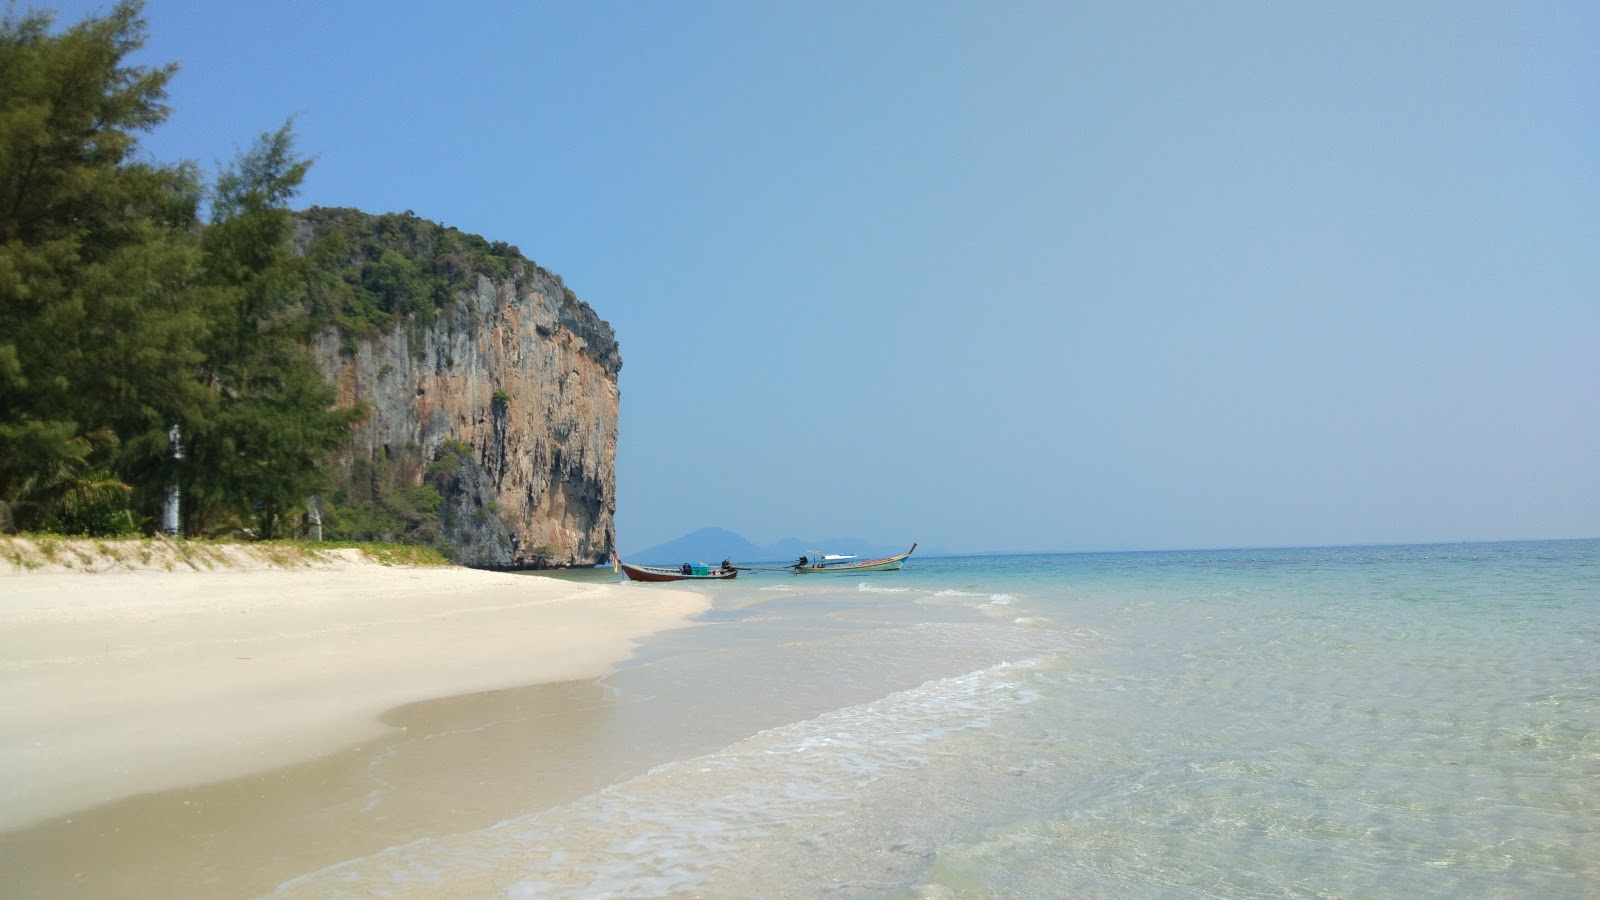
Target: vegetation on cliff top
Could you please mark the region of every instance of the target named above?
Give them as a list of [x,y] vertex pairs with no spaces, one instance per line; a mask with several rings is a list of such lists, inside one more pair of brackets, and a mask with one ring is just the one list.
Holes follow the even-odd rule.
[[390,331],[403,321],[423,329],[481,275],[502,283],[515,277],[525,265],[544,272],[523,257],[516,247],[416,217],[408,212],[372,215],[354,209],[314,207],[294,215],[305,241],[304,254],[309,262],[306,295],[309,321],[318,328],[337,324],[351,344],[359,336]]
[[595,360],[614,374],[622,365],[610,327],[554,275],[523,255],[517,247],[418,217],[411,212],[374,214],[347,208],[313,207],[293,214],[296,250],[306,258],[305,311],[307,325],[314,330],[337,326],[345,353],[354,353],[361,338],[405,328],[413,340],[413,352],[420,352],[419,336],[465,293],[476,289],[480,276],[498,284],[517,284],[535,275],[560,289],[555,298],[563,325],[584,337]]

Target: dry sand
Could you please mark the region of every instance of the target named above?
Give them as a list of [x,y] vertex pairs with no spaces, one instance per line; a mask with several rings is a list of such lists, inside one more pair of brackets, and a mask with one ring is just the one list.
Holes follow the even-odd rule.
[[237,553],[205,571],[127,556],[107,572],[69,571],[61,564],[24,571],[0,562],[0,832],[145,793],[229,779],[323,756],[397,727],[379,720],[386,711],[408,703],[502,688],[596,678],[630,656],[639,637],[683,624],[708,604],[698,593],[622,584],[583,584],[533,576],[462,569],[381,566],[346,550],[308,565],[287,568]]

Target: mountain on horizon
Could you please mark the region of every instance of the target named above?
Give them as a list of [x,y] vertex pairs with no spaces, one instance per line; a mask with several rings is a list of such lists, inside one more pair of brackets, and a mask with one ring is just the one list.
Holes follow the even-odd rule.
[[740,565],[767,562],[790,562],[802,555],[816,552],[849,553],[865,558],[888,556],[903,552],[911,545],[897,546],[878,544],[854,537],[839,537],[820,540],[783,539],[768,545],[757,545],[742,536],[723,528],[705,527],[671,541],[621,555],[629,562],[645,565],[676,565],[685,562],[717,563],[726,558]]

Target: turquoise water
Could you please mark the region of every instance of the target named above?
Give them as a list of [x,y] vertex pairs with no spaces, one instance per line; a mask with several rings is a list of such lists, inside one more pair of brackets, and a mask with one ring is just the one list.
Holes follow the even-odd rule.
[[605,680],[614,700],[604,715],[609,741],[645,740],[637,772],[574,802],[528,812],[490,829],[419,841],[286,884],[285,893],[430,892],[518,896],[1175,897],[1591,897],[1600,895],[1600,541],[913,559],[901,572],[848,576],[758,574],[706,587],[715,604],[701,626],[656,637],[632,664]]

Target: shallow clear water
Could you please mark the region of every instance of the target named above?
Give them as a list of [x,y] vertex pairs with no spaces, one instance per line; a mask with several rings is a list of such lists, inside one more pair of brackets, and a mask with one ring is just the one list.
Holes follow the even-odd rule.
[[1594,896],[1600,893],[1600,541],[1202,552],[915,558],[901,572],[851,576],[754,575],[706,587],[715,604],[702,626],[658,636],[607,683],[606,741],[647,741],[640,772],[564,805],[528,811],[493,828],[423,840],[308,875],[279,889],[292,895],[447,893],[520,896],[1256,897]]

